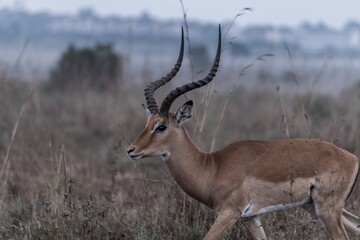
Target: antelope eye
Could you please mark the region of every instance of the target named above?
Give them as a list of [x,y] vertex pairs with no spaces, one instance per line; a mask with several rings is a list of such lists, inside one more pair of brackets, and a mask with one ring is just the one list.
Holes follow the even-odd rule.
[[166,130],[167,127],[164,125],[159,125],[156,129],[155,131],[158,133],[160,133]]

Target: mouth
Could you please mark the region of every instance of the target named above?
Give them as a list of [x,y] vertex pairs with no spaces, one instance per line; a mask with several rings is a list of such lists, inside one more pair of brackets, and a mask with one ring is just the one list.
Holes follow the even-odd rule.
[[129,158],[133,160],[138,160],[142,158],[143,156],[143,154],[130,154],[132,153],[128,154]]

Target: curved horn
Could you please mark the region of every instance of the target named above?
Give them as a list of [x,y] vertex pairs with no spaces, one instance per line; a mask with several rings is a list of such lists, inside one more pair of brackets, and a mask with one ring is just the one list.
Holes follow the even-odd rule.
[[174,100],[183,94],[187,92],[203,86],[211,82],[216,74],[219,65],[221,52],[221,28],[219,23],[219,29],[218,44],[216,56],[214,62],[210,71],[206,77],[195,82],[192,82],[179,87],[172,91],[166,96],[161,105],[159,114],[162,116],[166,116],[169,112],[169,110]]
[[148,108],[152,114],[157,113],[158,111],[158,107],[155,99],[153,95],[156,90],[168,82],[176,75],[180,68],[182,63],[184,50],[184,35],[183,26],[182,28],[181,45],[179,55],[176,63],[173,68],[166,76],[147,85],[144,91],[145,96],[148,107]]

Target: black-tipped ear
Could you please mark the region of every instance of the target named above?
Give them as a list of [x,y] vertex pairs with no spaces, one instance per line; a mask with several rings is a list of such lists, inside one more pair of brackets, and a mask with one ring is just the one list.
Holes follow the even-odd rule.
[[175,115],[175,123],[177,126],[181,126],[182,123],[185,122],[190,119],[192,115],[193,101],[191,100],[187,102],[178,109]]
[[152,115],[149,109],[148,110],[148,106],[147,108],[143,103],[142,105],[145,111],[148,118]]

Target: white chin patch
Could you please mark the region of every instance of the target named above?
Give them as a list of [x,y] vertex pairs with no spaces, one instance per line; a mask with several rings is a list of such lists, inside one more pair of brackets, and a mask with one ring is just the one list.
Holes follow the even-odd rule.
[[163,160],[163,161],[167,161],[170,157],[170,153],[166,152],[167,153],[163,153],[161,156]]

